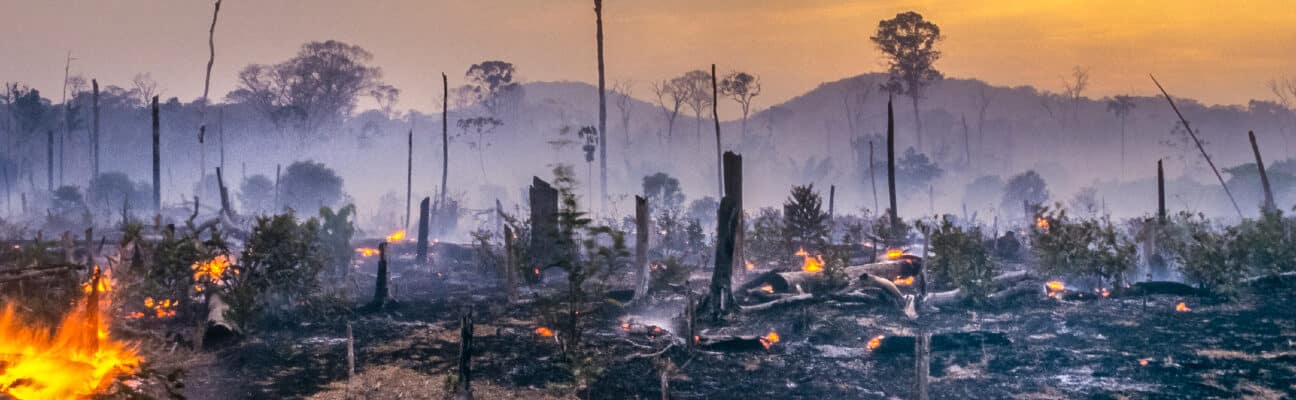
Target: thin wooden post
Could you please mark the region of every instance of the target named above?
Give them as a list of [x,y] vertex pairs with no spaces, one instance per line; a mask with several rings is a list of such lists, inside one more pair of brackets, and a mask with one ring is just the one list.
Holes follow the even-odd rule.
[[438,203],[438,208],[446,206],[446,199],[448,176],[448,103],[448,79],[446,74],[442,73],[443,83],[442,135],[443,143],[443,163],[441,184],[440,191],[440,197]]
[[1266,170],[1258,146],[1254,131],[1249,131],[1248,134],[1250,143],[1253,150],[1261,181],[1264,197],[1264,202],[1262,206],[1262,211],[1266,213],[1272,212],[1277,209]]
[[353,331],[351,322],[348,322],[346,326],[347,344],[347,354],[348,376],[348,383],[350,383],[355,374],[355,359],[354,342]]

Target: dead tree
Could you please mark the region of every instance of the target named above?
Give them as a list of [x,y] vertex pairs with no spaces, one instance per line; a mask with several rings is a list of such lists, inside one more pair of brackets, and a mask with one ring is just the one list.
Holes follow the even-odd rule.
[[531,205],[531,217],[532,225],[530,249],[532,261],[537,268],[544,268],[554,264],[559,255],[553,249],[559,236],[558,221],[558,190],[547,182],[537,177],[533,177],[533,183],[529,190],[529,194]]
[[893,109],[891,101],[888,101],[887,114],[887,165],[889,197],[890,205],[889,214],[892,232],[899,231],[900,221],[898,216],[896,186],[895,163],[895,131]]
[[406,212],[403,227],[408,230],[409,227],[411,214],[412,184],[412,166],[413,144],[413,129],[410,129],[408,134],[407,157],[407,185],[406,208]]
[[199,190],[203,191],[205,187],[202,183],[202,177],[205,172],[205,136],[207,120],[207,109],[210,84],[210,79],[214,62],[215,53],[214,48],[214,33],[221,4],[221,0],[215,2],[212,21],[209,30],[209,59],[206,65],[206,70],[204,84],[204,88],[201,99],[202,103],[200,111],[200,121],[198,137],[200,158]]
[[1255,135],[1253,131],[1249,131],[1248,133],[1251,146],[1253,150],[1262,186],[1264,197],[1264,202],[1262,206],[1262,211],[1268,213],[1277,210],[1265,166],[1260,153]]
[[830,221],[833,217],[835,208],[835,185],[830,185],[830,189],[828,205],[828,215]]
[[928,400],[928,377],[930,369],[931,348],[930,343],[931,338],[930,334],[921,330],[914,338],[915,345],[914,349],[915,353],[915,389],[914,400]]
[[604,48],[602,9],[602,0],[594,0],[594,11],[596,15],[596,22],[597,30],[596,34],[598,66],[599,112],[599,120],[598,133],[599,137],[600,181],[600,211],[606,212],[607,206],[607,181],[607,154],[606,123],[607,115],[605,81]]
[[425,197],[420,203],[419,214],[417,243],[416,256],[416,263],[420,265],[426,265],[428,258],[429,234],[429,225],[430,197]]
[[92,164],[91,179],[98,178],[100,169],[100,148],[99,144],[100,132],[99,92],[99,86],[96,79],[92,79],[92,107],[91,158]]
[[636,230],[635,264],[636,275],[634,300],[638,301],[647,297],[651,275],[647,260],[647,252],[649,233],[649,211],[646,198],[639,196],[635,196],[636,212],[635,216]]
[[722,158],[722,163],[724,190],[723,195],[734,198],[736,211],[737,225],[733,231],[734,235],[734,242],[733,268],[740,270],[745,269],[745,255],[742,248],[743,244],[743,179],[742,156],[731,152],[726,152]]
[[1205,150],[1203,145],[1184,116],[1177,108],[1171,97],[1168,93],[1150,73],[1149,75],[1169,103],[1173,110],[1179,118],[1188,134],[1193,140],[1196,146],[1214,173],[1230,201],[1238,214],[1239,218],[1245,218],[1233,195],[1221,175],[1218,169],[1209,155]]
[[374,296],[369,305],[369,309],[380,310],[384,308],[389,301],[388,278],[388,263],[386,253],[388,243],[384,241],[380,243],[378,247],[379,253],[379,258],[376,277]]
[[471,380],[471,362],[473,338],[473,314],[471,308],[461,319],[461,333],[459,353],[458,358],[459,385],[455,398],[458,399],[472,399]]
[[725,182],[724,188],[725,194],[721,200],[717,216],[717,241],[713,274],[710,285],[708,295],[703,302],[703,309],[714,323],[723,315],[730,313],[736,308],[733,299],[732,282],[736,236],[740,212],[742,157],[731,152],[725,152],[723,160]]
[[223,180],[223,173],[221,167],[216,167],[218,186],[221,204],[221,214],[232,219],[235,214],[232,208],[228,194],[228,190]]
[[718,187],[722,196],[726,194],[726,188],[723,167],[724,160],[721,154],[722,150],[721,143],[721,136],[720,123],[718,117],[718,90],[716,68],[716,64],[711,64],[711,73],[712,99],[711,104],[715,131],[716,143]]
[[[506,286],[506,291],[507,299],[511,303],[517,300],[517,277],[518,269],[516,263],[516,246],[514,232],[510,225],[505,225],[503,229],[505,258],[504,262]],[[425,204],[428,201],[424,200]]]
[[54,192],[54,183],[55,169],[54,162],[55,158],[54,149],[54,130],[47,130],[47,191]]
[[161,157],[160,152],[160,122],[159,115],[158,96],[154,96],[151,100],[152,136],[152,174],[153,204],[154,210],[160,214],[161,210],[161,199],[160,182],[161,170],[160,161]]
[[443,143],[443,162],[442,175],[438,207],[445,207],[446,199],[448,176],[448,103],[448,79],[446,74],[442,73],[443,83],[442,135]]
[[1162,163],[1162,160],[1157,160],[1157,183],[1158,205],[1158,218],[1160,223],[1165,224],[1167,217],[1167,212],[1165,198],[1165,190],[1164,175]]

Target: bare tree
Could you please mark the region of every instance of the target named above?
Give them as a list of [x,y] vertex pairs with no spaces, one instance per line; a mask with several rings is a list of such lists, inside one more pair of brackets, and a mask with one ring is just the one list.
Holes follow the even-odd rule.
[[684,103],[686,95],[678,85],[678,79],[673,79],[653,83],[652,88],[658,104],[662,110],[668,126],[666,140],[669,146],[673,139],[673,129],[677,120],[681,107]]
[[1107,110],[1115,115],[1119,122],[1120,126],[1120,163],[1121,175],[1123,179],[1126,148],[1126,125],[1127,119],[1136,105],[1132,96],[1120,95],[1115,97],[1107,103]]
[[1065,89],[1064,93],[1071,104],[1072,118],[1072,123],[1078,123],[1078,110],[1080,102],[1083,98],[1083,94],[1089,85],[1089,71],[1088,67],[1076,66],[1072,70],[1070,79],[1064,77],[1063,80]]
[[627,80],[614,81],[612,88],[614,103],[618,109],[620,116],[622,129],[625,136],[625,143],[628,148],[631,142],[631,136],[629,126],[633,102],[633,80]]
[[703,112],[709,111],[712,101],[712,95],[710,85],[712,78],[708,72],[701,70],[694,70],[686,73],[680,77],[675,79],[679,81],[678,87],[682,89],[684,96],[684,102],[693,112],[696,119],[696,135],[699,146],[701,143],[701,125],[704,119]]
[[137,73],[132,79],[131,83],[132,87],[139,97],[141,107],[147,107],[153,97],[160,96],[162,92],[159,88],[158,83],[152,78],[151,73]]
[[759,76],[754,75],[743,72],[734,71],[729,73],[720,84],[720,89],[721,93],[730,98],[740,105],[742,114],[741,125],[741,137],[745,139],[747,132],[747,121],[751,105],[754,98],[760,95],[761,91],[761,82]]
[[400,113],[395,110],[396,105],[398,104],[401,91],[393,86],[386,84],[380,84],[369,90],[368,95],[374,99],[383,115],[389,119],[398,118]]

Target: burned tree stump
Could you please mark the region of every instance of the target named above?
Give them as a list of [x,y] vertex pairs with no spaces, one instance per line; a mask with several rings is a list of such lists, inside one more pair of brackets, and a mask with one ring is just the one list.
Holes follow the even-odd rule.
[[717,239],[714,268],[708,295],[703,301],[703,310],[713,322],[718,320],[724,314],[731,312],[733,307],[732,277],[734,248],[735,244],[734,232],[737,228],[738,212],[735,198],[727,196],[722,199],[718,212]]
[[426,265],[428,258],[429,226],[430,197],[425,197],[420,203],[419,212],[416,257],[416,263],[420,265]]
[[504,242],[504,267],[505,269],[504,274],[506,282],[506,293],[508,301],[511,303],[517,300],[517,279],[518,269],[516,263],[516,246],[514,232],[510,225],[505,225],[503,230]]
[[535,268],[542,269],[555,263],[559,255],[554,250],[559,236],[558,219],[558,190],[547,182],[537,177],[533,177],[533,183],[529,190],[532,229],[530,243],[530,251],[531,261]]
[[378,244],[379,258],[376,277],[374,296],[368,306],[369,310],[379,311],[385,308],[390,301],[388,283],[388,263],[386,253],[388,243],[384,241]]
[[930,348],[931,335],[925,332],[921,332],[914,338],[915,345],[914,349],[915,355],[915,389],[914,400],[928,400],[928,380],[930,369],[931,346]]
[[636,228],[635,265],[636,274],[635,285],[634,300],[637,301],[646,297],[650,288],[651,272],[648,265],[647,258],[649,231],[649,211],[647,201],[643,196],[635,196],[636,211],[635,218]]
[[455,397],[457,399],[472,399],[471,380],[471,362],[473,338],[473,319],[471,308],[461,319],[461,334],[458,361],[459,383]]

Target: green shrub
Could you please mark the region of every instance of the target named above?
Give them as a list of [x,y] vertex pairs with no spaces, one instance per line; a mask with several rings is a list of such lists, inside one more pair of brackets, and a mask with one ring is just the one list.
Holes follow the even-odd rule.
[[1201,214],[1182,212],[1173,216],[1162,228],[1163,245],[1171,257],[1176,261],[1185,280],[1219,293],[1231,293],[1235,291],[1239,282],[1247,268],[1245,261],[1245,252],[1241,246],[1239,231],[1236,227],[1217,227]]
[[1284,218],[1281,210],[1265,211],[1259,219],[1246,219],[1237,228],[1237,237],[1239,250],[1245,255],[1244,259],[1247,266],[1259,274],[1276,274],[1285,272],[1296,271],[1296,239],[1293,235],[1294,225],[1291,219]]
[[1124,275],[1134,268],[1137,254],[1136,247],[1130,239],[1119,233],[1110,223],[1093,219],[1071,220],[1063,209],[1052,210],[1043,207],[1037,215],[1037,225],[1032,228],[1030,236],[1033,253],[1045,273],[1078,276],[1094,276],[1116,285],[1123,283]]
[[[299,223],[292,213],[259,217],[237,264],[231,267],[221,293],[230,307],[228,317],[246,329],[268,310],[273,318],[282,316],[293,307],[305,304],[319,293],[320,286],[318,276],[324,268],[326,257],[324,250],[318,240],[320,229],[318,220],[314,218]],[[267,306],[272,304],[278,307],[267,310]]]
[[983,299],[992,288],[992,279],[996,273],[996,268],[990,259],[980,227],[974,227],[966,230],[958,226],[947,217],[930,232],[930,241],[931,257],[925,261],[932,278],[937,282],[946,283],[961,290],[973,299]]

